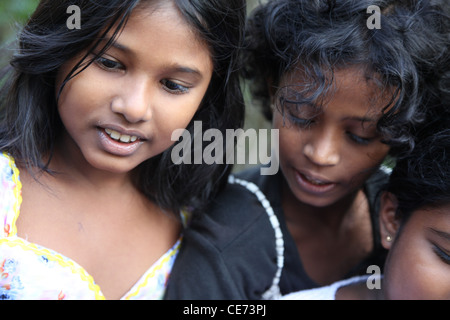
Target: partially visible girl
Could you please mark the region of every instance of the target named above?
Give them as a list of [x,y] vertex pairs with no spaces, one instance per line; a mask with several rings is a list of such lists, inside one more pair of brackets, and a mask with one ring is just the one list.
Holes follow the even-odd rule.
[[[213,127],[222,130],[241,127],[243,119],[243,104],[237,71],[237,58],[243,35],[245,4],[244,0],[194,1],[166,0],[60,1],[42,0],[19,36],[20,47],[11,62],[13,69],[2,78],[0,140],[0,223],[0,299],[159,299],[163,297],[168,279],[183,236],[183,223],[189,215],[204,207],[223,185],[230,170],[228,165],[176,165],[172,162],[173,132],[177,129],[193,130],[193,120],[202,121],[203,131]],[[78,5],[81,12],[81,29],[68,30],[66,9],[71,5]]]
[[[381,240],[384,247],[389,250],[384,269],[384,275],[378,279],[372,275],[360,276],[337,282],[329,286],[296,292],[286,295],[283,299],[355,300],[363,299],[368,300],[383,299],[404,300],[408,299],[443,300],[450,300],[450,179],[450,116],[443,125],[435,124],[420,134],[427,135],[416,146],[411,154],[398,161],[383,195],[380,213]],[[378,288],[373,287],[378,280],[380,284]]]

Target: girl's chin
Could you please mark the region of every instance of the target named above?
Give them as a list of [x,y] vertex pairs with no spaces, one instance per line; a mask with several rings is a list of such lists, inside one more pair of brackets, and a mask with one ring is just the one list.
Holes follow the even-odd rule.
[[315,197],[308,195],[301,194],[297,196],[298,201],[313,207],[322,208],[328,207],[337,202],[337,200],[335,199],[323,198],[319,197]]
[[87,166],[86,170],[90,170],[107,173],[114,174],[125,174],[130,173],[137,167],[139,163],[136,164],[130,159],[119,157],[113,157],[109,155],[108,156],[92,157],[86,157]]

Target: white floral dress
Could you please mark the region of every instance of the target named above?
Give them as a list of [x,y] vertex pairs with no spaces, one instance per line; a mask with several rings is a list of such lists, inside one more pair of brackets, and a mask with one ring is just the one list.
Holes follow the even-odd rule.
[[[105,299],[100,287],[95,282],[93,278],[79,265],[74,261],[50,249],[28,241],[17,236],[16,222],[20,212],[21,199],[21,185],[18,168],[16,166],[13,158],[4,153],[0,157],[0,300],[48,300],[65,299],[76,300]],[[178,253],[181,242],[181,236],[173,247],[169,250],[145,272],[135,285],[121,298],[124,300],[147,299],[162,299],[172,267]]]

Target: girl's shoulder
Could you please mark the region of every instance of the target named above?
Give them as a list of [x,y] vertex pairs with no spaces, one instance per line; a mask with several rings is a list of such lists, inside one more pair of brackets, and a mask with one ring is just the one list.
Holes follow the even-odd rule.
[[7,237],[14,234],[14,219],[18,216],[21,202],[22,201],[21,194],[22,185],[21,184],[19,175],[19,171],[16,165],[13,157],[4,152],[0,154],[0,229],[0,237]]
[[[241,238],[245,235],[254,239],[261,238],[260,245],[267,241],[274,249],[276,241],[282,237],[278,219],[275,214],[270,200],[258,184],[251,180],[239,175],[230,175],[226,186],[211,203],[204,215],[200,218],[201,223],[228,229],[228,232],[222,232],[214,235],[214,240],[219,248],[229,247],[230,243],[235,242],[236,238]],[[262,234],[260,228],[264,228],[269,234]]]
[[278,220],[269,201],[258,185],[253,182],[236,175],[231,175],[226,186],[215,198],[205,212],[194,215],[184,233],[184,238],[180,253],[175,262],[165,299],[267,299],[279,297],[279,282],[284,262],[284,248],[283,237]]

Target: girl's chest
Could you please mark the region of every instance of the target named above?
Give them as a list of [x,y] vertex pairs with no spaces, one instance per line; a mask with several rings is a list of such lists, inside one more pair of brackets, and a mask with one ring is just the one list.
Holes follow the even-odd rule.
[[63,192],[53,193],[38,188],[28,187],[25,183],[22,195],[23,199],[16,224],[18,237],[52,250],[76,263],[89,274],[102,289],[102,293],[108,298],[121,298],[142,276],[153,265],[166,253],[172,248],[179,238],[181,228],[176,219],[167,219],[168,215],[161,215],[153,213],[150,207],[138,202],[124,201],[126,197],[114,199],[110,197],[97,197]]

